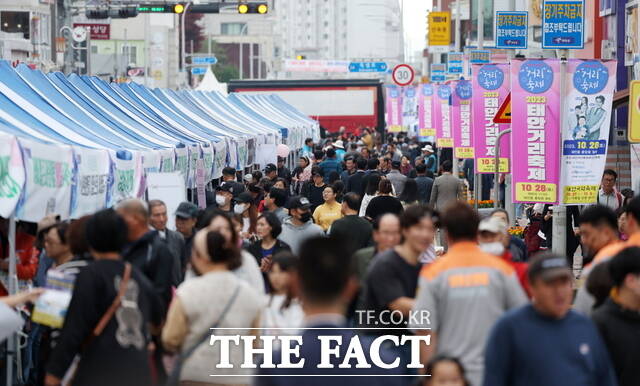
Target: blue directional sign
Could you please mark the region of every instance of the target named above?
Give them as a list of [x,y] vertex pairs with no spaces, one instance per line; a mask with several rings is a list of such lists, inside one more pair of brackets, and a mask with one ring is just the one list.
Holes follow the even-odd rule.
[[446,79],[446,65],[444,64],[436,63],[432,63],[431,66],[430,79],[432,83],[435,82],[444,82]]
[[387,72],[388,68],[387,64],[384,62],[351,62],[349,65],[349,72]]
[[463,52],[448,52],[447,69],[448,74],[463,74]]
[[203,75],[206,73],[207,69],[207,67],[192,67],[191,70],[191,74],[196,75]]
[[496,11],[496,48],[505,49],[527,49],[528,22],[528,12],[508,12]]
[[584,7],[585,3],[584,0],[544,0],[542,13],[543,17],[542,24],[542,49],[580,49],[584,48],[584,24],[585,12]]
[[491,61],[491,52],[488,50],[471,50],[470,53],[470,63],[475,64],[479,64],[490,63]]
[[218,61],[216,57],[214,56],[210,57],[192,57],[192,64],[216,64]]

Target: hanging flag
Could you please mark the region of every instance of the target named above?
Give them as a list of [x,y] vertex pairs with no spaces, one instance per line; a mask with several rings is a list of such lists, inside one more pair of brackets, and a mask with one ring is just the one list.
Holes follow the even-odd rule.
[[435,136],[435,128],[433,120],[432,107],[433,106],[432,102],[434,90],[434,86],[431,84],[422,84],[419,88],[419,102],[418,113],[419,117],[418,126],[419,130],[418,135],[420,141],[423,142],[433,141],[433,137]]
[[24,186],[26,177],[23,162],[22,153],[17,139],[12,135],[0,132],[0,216],[4,218],[9,218],[13,213],[20,199]]
[[469,159],[474,158],[474,151],[473,144],[474,140],[471,128],[471,116],[472,86],[470,81],[466,80],[459,80],[453,85],[452,104],[452,121],[454,144],[454,153],[456,158]]
[[399,133],[402,129],[402,97],[400,87],[393,85],[388,85],[386,88],[386,119],[387,131],[391,133]]
[[433,99],[434,103],[434,117],[436,125],[436,130],[437,146],[441,148],[453,148],[453,135],[451,125],[451,108],[450,104],[451,88],[449,84],[437,85],[436,97]]

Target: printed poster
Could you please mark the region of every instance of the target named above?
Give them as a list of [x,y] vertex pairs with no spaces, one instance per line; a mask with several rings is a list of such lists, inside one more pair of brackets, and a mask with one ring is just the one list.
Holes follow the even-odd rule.
[[466,80],[459,80],[452,84],[453,89],[452,100],[452,123],[454,143],[454,150],[455,158],[462,159],[474,159],[473,134],[471,127],[471,114],[472,86],[470,81]]
[[407,131],[413,136],[417,135],[418,113],[417,109],[418,107],[418,101],[417,88],[413,86],[403,87],[403,114],[402,112],[403,118],[402,123],[403,131]]
[[562,132],[562,204],[591,204],[597,202],[597,196],[603,172],[605,168],[610,127],[613,97],[616,79],[616,61],[585,60],[573,59],[568,61],[567,68],[566,89],[569,93],[565,97],[565,119]]
[[[475,166],[476,173],[485,174],[495,174],[495,147],[498,134],[503,131],[511,128],[511,124],[495,124],[493,119],[506,98],[510,91],[510,81],[509,64],[481,64],[472,66],[473,75],[472,79],[473,91],[472,97],[474,145],[476,161]],[[510,171],[510,134],[501,136],[500,145],[499,171],[506,174]]]
[[26,179],[21,148],[15,136],[0,132],[0,217],[9,218],[14,211],[21,197]]
[[117,203],[123,200],[131,198],[140,198],[144,194],[144,190],[142,162],[142,157],[140,152],[136,151],[121,150],[112,155],[115,165],[115,183],[113,191],[113,203]]
[[72,201],[71,218],[76,219],[95,212],[106,207],[111,197],[113,186],[112,164],[108,151],[104,150],[74,147],[75,164],[77,173],[74,178]]
[[453,148],[453,136],[451,124],[451,108],[450,104],[451,88],[449,84],[437,85],[436,97],[433,99],[434,103],[434,117],[436,125],[436,132],[437,146],[441,148]]
[[387,131],[391,133],[397,133],[402,131],[402,99],[401,90],[398,86],[392,85],[388,85],[386,88],[386,117]]
[[73,152],[70,146],[60,144],[52,145],[45,144],[27,139],[20,139],[26,175],[26,180],[23,198],[18,205],[16,216],[19,220],[37,222],[49,214],[58,214],[63,219],[69,219],[71,210],[72,178],[74,174],[74,165]]
[[[221,140],[213,144],[215,150],[214,154],[213,171],[212,178],[215,179],[222,177],[222,171],[226,165],[227,151],[227,146],[225,140]],[[275,153],[275,144],[274,146],[274,155]]]
[[418,87],[418,137],[420,142],[433,142],[436,133],[434,124],[432,111],[433,105],[432,101],[434,92],[434,86],[431,84],[423,84]]
[[513,202],[558,204],[558,186],[560,182],[560,70],[560,61],[556,59],[546,59],[544,60],[515,60],[511,61],[512,116],[518,118],[513,120],[512,125],[513,196]]

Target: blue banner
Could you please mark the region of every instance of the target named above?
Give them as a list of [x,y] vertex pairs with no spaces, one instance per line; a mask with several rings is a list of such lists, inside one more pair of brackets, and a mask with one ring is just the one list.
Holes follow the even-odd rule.
[[584,48],[584,0],[544,0],[543,6],[542,35],[542,49],[580,49]]
[[216,57],[214,56],[210,57],[192,57],[192,64],[216,64],[218,61]]
[[504,12],[498,11],[496,14],[496,48],[505,49],[527,49],[528,20],[528,12]]
[[448,74],[463,74],[463,53],[459,52],[448,52],[447,69]]
[[579,156],[590,155],[606,155],[607,140],[565,140],[563,144],[563,155]]
[[386,72],[388,68],[387,63],[383,62],[351,62],[349,65],[349,72]]
[[431,63],[430,80],[432,82],[444,82],[446,79],[445,69],[445,65],[443,64],[437,63],[433,63],[432,65]]

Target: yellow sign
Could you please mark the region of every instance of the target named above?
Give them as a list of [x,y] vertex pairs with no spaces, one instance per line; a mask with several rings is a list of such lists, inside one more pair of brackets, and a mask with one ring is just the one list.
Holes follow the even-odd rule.
[[419,136],[426,137],[431,136],[435,136],[436,132],[435,129],[421,128],[419,131]]
[[629,142],[636,143],[640,143],[640,80],[635,80],[630,83],[629,104],[629,113],[628,134],[628,138]]
[[428,16],[428,46],[449,46],[451,42],[451,17],[450,12],[430,12]]
[[516,200],[522,202],[545,203],[556,203],[557,197],[557,184],[541,183],[516,183]]
[[[477,173],[495,173],[495,158],[478,158],[477,167]],[[500,158],[499,171],[501,173],[509,173],[509,158]]]
[[599,187],[598,185],[583,185],[579,186],[565,186],[563,194],[563,204],[591,204],[597,202],[597,198]]
[[391,133],[400,133],[402,130],[402,126],[398,125],[392,125],[388,126],[388,132]]
[[451,138],[438,138],[437,141],[437,147],[444,148],[452,148],[453,146],[453,139]]
[[472,147],[456,147],[455,150],[455,157],[465,159],[474,158],[474,148]]

